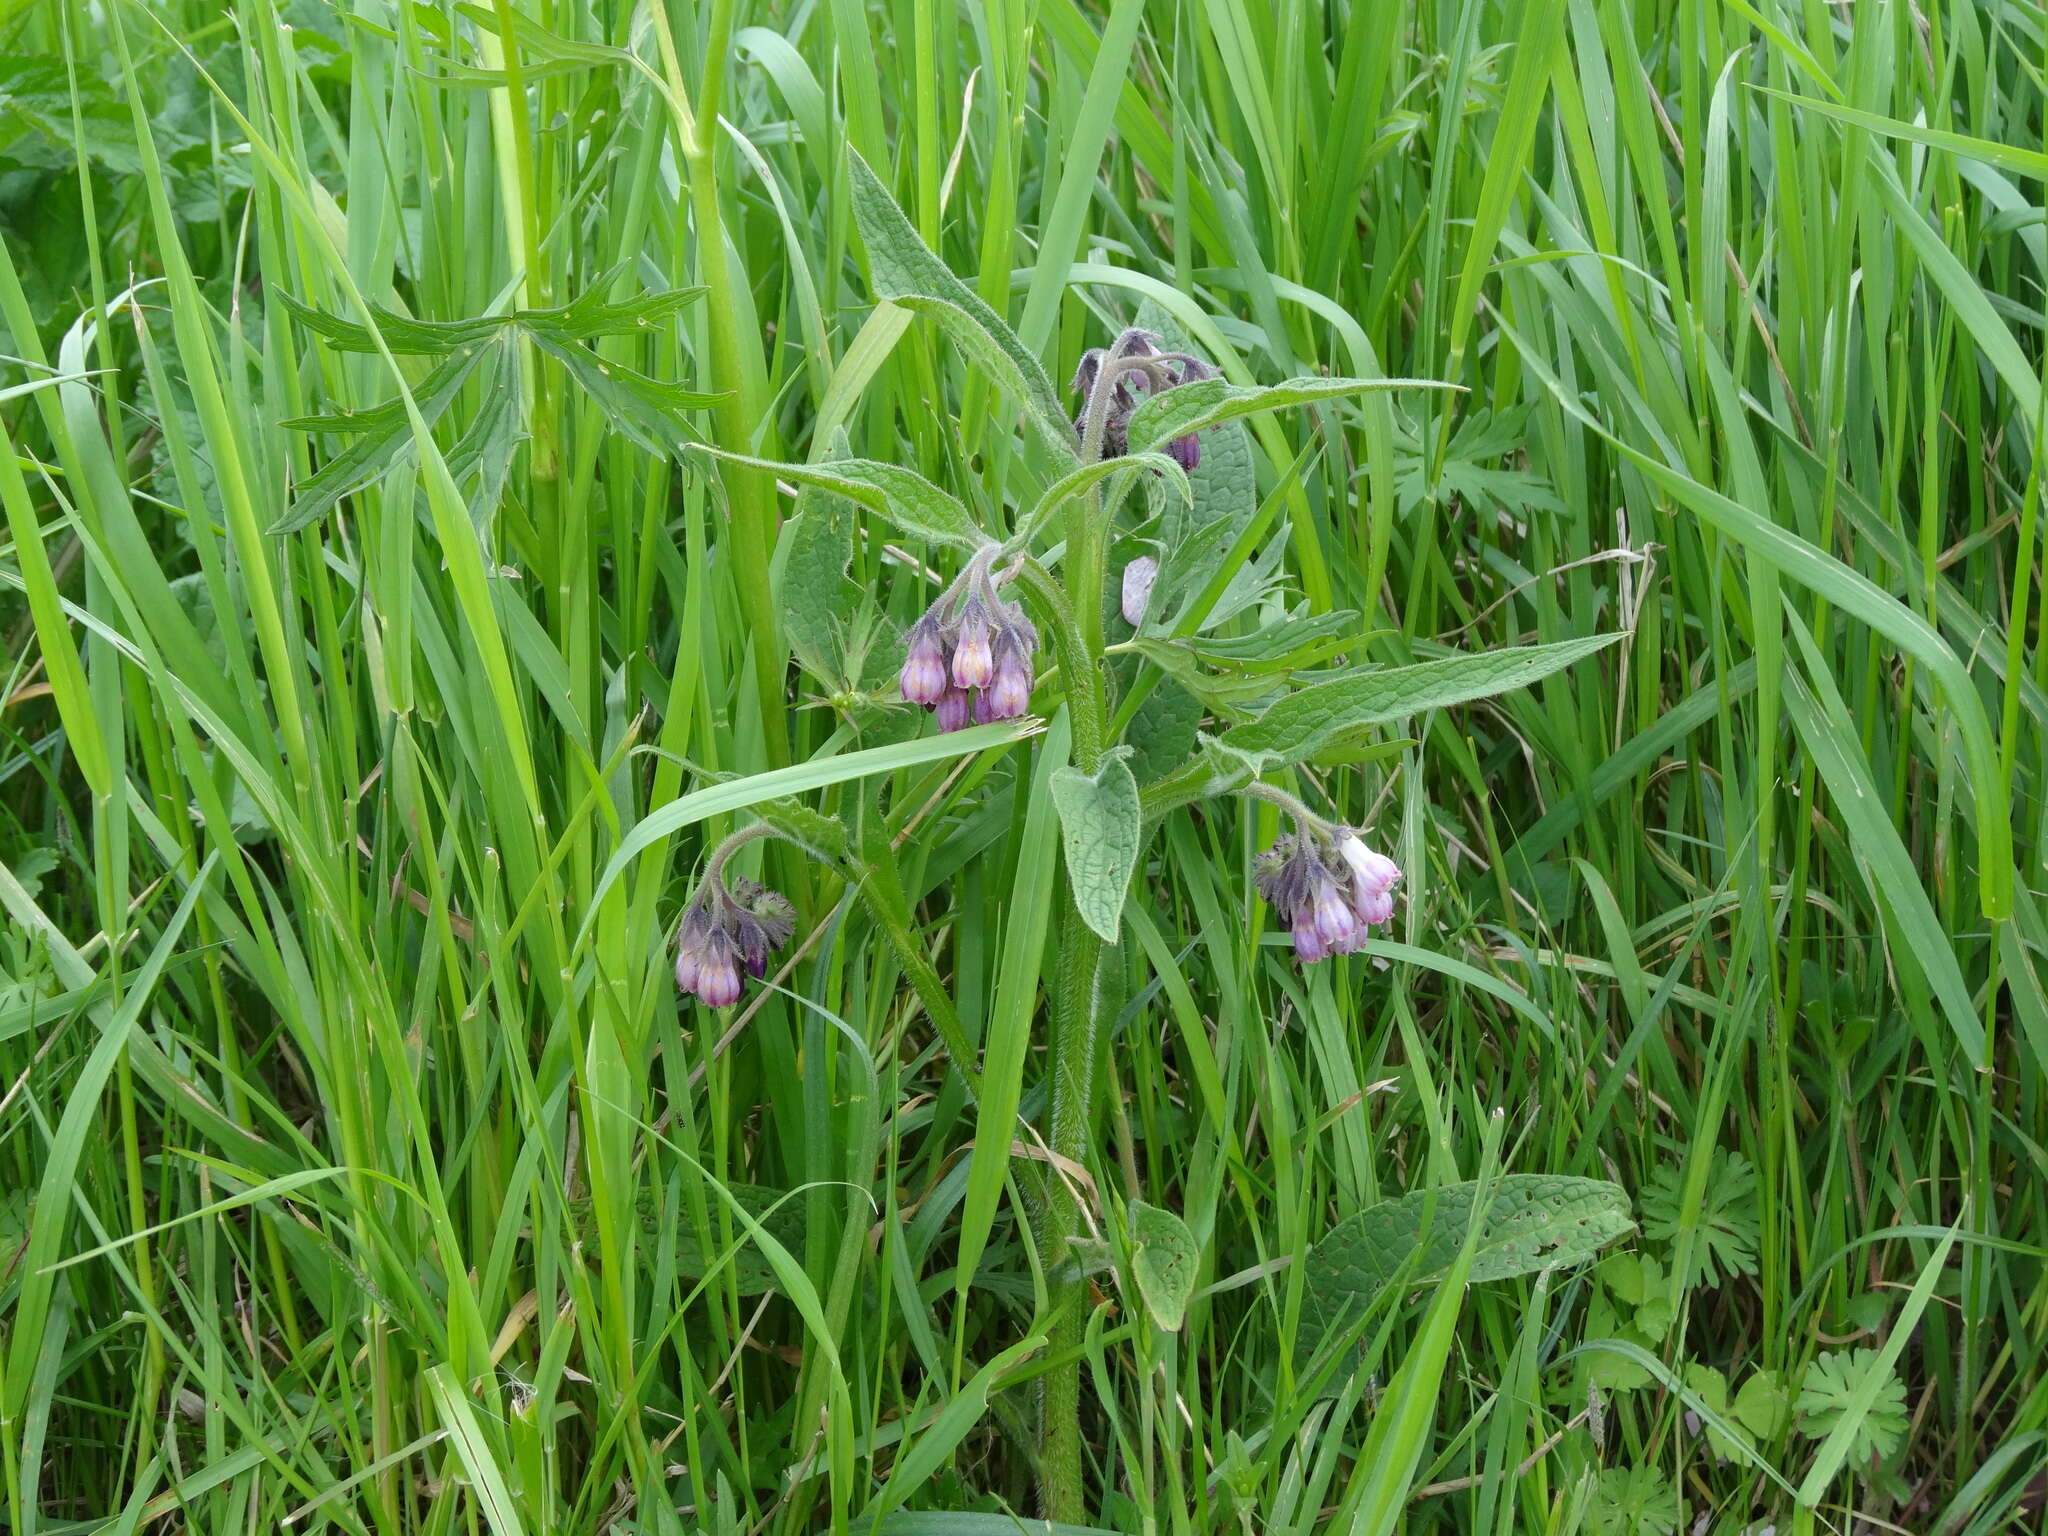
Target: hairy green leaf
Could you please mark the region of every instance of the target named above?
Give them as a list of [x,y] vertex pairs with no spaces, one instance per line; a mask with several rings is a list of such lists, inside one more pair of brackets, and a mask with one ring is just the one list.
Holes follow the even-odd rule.
[[1078,911],[1090,928],[1112,945],[1118,941],[1122,909],[1139,846],[1141,824],[1138,789],[1124,751],[1107,756],[1093,777],[1067,767],[1053,773],[1050,788],[1060,819],[1069,880]]

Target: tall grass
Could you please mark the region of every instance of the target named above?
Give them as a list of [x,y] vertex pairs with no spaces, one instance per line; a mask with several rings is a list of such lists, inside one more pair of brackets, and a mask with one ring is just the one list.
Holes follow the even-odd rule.
[[[970,1515],[1038,1512],[1044,1387],[1078,1375],[1079,1519],[1112,1531],[2029,1531],[2048,1509],[2048,996],[2043,973],[2048,685],[2039,566],[2045,236],[2041,6],[1703,0],[980,0],[647,0],[46,0],[0,7],[0,732],[0,1523],[8,1530],[917,1532],[986,1536]],[[852,203],[850,151],[877,168],[920,234],[1059,378],[1145,308],[1244,383],[1321,372],[1454,384],[1258,418],[1243,442],[1257,490],[1238,546],[1310,613],[1349,612],[1353,664],[1620,633],[1623,641],[1526,691],[1411,718],[1287,776],[1295,793],[1375,833],[1410,873],[1392,935],[1368,957],[1297,968],[1250,886],[1275,808],[1218,799],[1164,817],[1129,893],[1084,1155],[1050,1149],[1057,841],[1047,782],[1069,722],[934,740],[893,699],[894,645],[955,564],[862,515],[844,577],[801,540],[836,504],[700,453],[903,464],[1009,527],[1035,470],[1001,385],[873,286]],[[1426,1276],[1381,1298],[1356,1347],[1305,1370],[1315,1241],[1385,1199],[1508,1171],[1616,1181],[1640,1230],[1601,1261],[1483,1285]],[[708,850],[787,795],[850,826],[877,885],[776,841],[734,857],[798,903],[799,940],[734,1011],[678,1001],[668,940]],[[1134,1290],[1126,1222],[1141,1203],[1178,1214],[1194,1240],[1193,1302],[1172,1331]],[[1076,1311],[1046,1216],[1064,1190],[1103,1244]],[[1126,656],[1113,686],[1164,716],[1189,696]]]

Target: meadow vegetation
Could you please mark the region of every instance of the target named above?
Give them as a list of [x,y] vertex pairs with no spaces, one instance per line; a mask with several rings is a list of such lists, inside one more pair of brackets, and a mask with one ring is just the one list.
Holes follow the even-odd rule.
[[2048,1503],[2048,661],[2041,575],[2046,14],[2010,0],[0,0],[0,1365],[0,1531],[1001,1535],[1027,1516],[1124,1536],[2039,1531]]

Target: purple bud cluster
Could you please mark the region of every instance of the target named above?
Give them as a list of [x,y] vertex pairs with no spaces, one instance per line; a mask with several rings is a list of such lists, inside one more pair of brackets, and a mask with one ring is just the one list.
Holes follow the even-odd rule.
[[678,987],[711,1007],[729,1006],[741,996],[740,970],[757,978],[764,974],[769,953],[787,942],[794,928],[794,909],[785,897],[751,880],[735,879],[728,884],[718,872],[711,873],[685,912],[680,929],[675,974]]
[[1306,832],[1281,836],[1255,863],[1254,880],[1262,896],[1289,925],[1297,958],[1305,964],[1358,950],[1373,928],[1392,919],[1393,890],[1403,873],[1391,859],[1367,848],[1354,831],[1339,827],[1333,843]]
[[904,700],[932,709],[941,732],[955,731],[973,723],[988,723],[1023,715],[1029,709],[1038,634],[1020,607],[999,597],[984,564],[977,562],[964,576],[961,591],[944,596],[910,627],[899,683]]
[[[1120,458],[1128,452],[1128,422],[1143,396],[1216,376],[1218,371],[1206,362],[1186,354],[1160,352],[1153,344],[1158,338],[1135,327],[1122,333],[1112,347],[1092,349],[1082,355],[1072,385],[1084,403],[1073,424],[1077,435],[1086,441],[1088,410],[1107,365],[1115,364],[1106,406],[1100,458]],[[1166,451],[1183,470],[1192,472],[1201,461],[1199,434],[1190,433],[1169,441]]]

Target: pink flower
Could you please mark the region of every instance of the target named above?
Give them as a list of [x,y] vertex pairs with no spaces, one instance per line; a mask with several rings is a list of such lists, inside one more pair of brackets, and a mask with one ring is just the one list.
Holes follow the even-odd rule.
[[910,629],[906,654],[899,680],[902,696],[911,703],[928,706],[937,703],[946,688],[947,666],[942,632],[939,624],[931,613],[927,613]]

